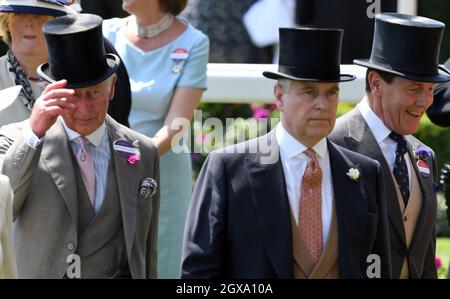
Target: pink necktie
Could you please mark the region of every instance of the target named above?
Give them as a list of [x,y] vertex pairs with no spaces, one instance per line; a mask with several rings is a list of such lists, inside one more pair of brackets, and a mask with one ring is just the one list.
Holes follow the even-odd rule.
[[80,136],[75,139],[80,147],[76,156],[82,178],[92,206],[94,207],[95,193],[95,173],[93,160],[89,150],[87,147],[87,141],[84,137]]
[[305,153],[311,160],[309,161],[302,179],[301,188],[301,196],[299,214],[299,228],[303,238],[305,245],[314,264],[319,262],[322,251],[322,197],[321,193],[322,171],[318,162],[315,151],[311,149],[307,149]]

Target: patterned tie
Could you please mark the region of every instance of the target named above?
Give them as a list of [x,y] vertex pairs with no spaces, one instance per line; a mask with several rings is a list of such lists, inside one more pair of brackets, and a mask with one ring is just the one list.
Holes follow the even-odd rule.
[[409,178],[407,166],[405,161],[404,156],[407,152],[407,145],[406,141],[403,136],[392,131],[389,135],[390,138],[397,142],[396,156],[394,168],[393,172],[397,183],[399,187],[405,206],[407,205],[410,194],[409,187]]
[[314,264],[318,264],[322,251],[322,197],[321,193],[322,175],[322,171],[318,162],[315,151],[311,149],[307,149],[305,153],[311,160],[309,161],[302,179],[301,188],[301,196],[299,214],[299,227],[306,247]]
[[80,136],[75,139],[79,146],[78,152],[76,156],[82,178],[92,206],[94,208],[95,194],[95,174],[94,165],[92,157],[88,148],[88,141],[84,137]]

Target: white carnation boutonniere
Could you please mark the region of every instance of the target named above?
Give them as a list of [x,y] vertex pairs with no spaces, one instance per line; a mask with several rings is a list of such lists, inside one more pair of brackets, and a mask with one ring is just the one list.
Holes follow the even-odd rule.
[[356,168],[352,168],[354,167],[350,168],[346,174],[351,180],[357,182],[359,180],[360,174],[359,170]]

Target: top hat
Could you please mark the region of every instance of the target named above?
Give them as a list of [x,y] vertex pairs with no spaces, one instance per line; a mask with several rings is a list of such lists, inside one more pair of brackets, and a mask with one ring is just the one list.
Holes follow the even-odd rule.
[[66,15],[74,12],[67,4],[69,3],[65,0],[0,0],[0,13],[25,13],[41,15],[48,15],[56,17]]
[[263,72],[264,76],[271,79],[287,79],[303,81],[332,82],[337,82],[350,81],[356,78],[352,75],[340,74],[340,61],[343,30],[339,29],[309,28],[302,27],[298,28],[279,28],[280,46],[278,72],[273,72],[267,71]]
[[423,17],[396,13],[382,13],[375,16],[375,27],[371,55],[369,59],[354,59],[355,64],[390,73],[411,80],[436,83],[450,81],[450,76],[444,66],[438,65],[439,51],[442,37],[445,26],[442,22]]
[[[428,117],[432,123],[439,126],[446,127],[450,127],[450,82],[446,82],[438,85],[437,86],[434,91],[434,99],[432,105],[428,108],[426,112]],[[446,62],[446,66],[448,66],[449,60]]]
[[37,68],[37,72],[40,77],[49,82],[53,82],[64,79],[68,82],[66,88],[80,88],[94,85],[110,77],[117,69],[121,61],[116,54],[105,53],[104,40],[102,33],[102,18],[96,15],[90,14],[75,14],[56,18],[48,22],[43,26],[43,30],[47,43],[49,55],[49,62],[42,64]]

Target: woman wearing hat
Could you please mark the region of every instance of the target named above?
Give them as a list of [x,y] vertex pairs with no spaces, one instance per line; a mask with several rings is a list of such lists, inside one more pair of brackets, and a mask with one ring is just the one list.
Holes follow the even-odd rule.
[[45,82],[39,78],[36,72],[36,68],[41,64],[47,61],[47,48],[42,31],[42,27],[44,23],[58,16],[66,15],[70,9],[66,6],[45,1],[23,0],[2,0],[0,3],[0,34],[3,40],[9,47],[8,52],[0,58],[0,88],[5,88],[16,85],[22,85],[23,87],[21,94],[16,101],[1,113],[0,121],[0,125],[21,121],[27,119],[30,115],[35,100],[42,92],[45,86]]
[[208,60],[209,46],[208,38],[185,19],[176,16],[187,6],[187,0],[128,0],[123,2],[122,8],[132,15],[122,19],[117,18],[105,21],[103,27],[104,35],[114,44],[129,72],[132,89],[132,106],[129,120],[131,128],[152,138],[161,155],[161,201],[158,232],[158,278],[179,278],[182,238],[191,187],[192,173],[190,156],[187,148],[183,144],[183,153],[178,154],[171,150],[172,138],[180,135],[180,131],[170,127],[176,118],[191,119],[205,89],[207,84],[206,69]]
[[[47,48],[41,28],[44,23],[56,17],[76,12],[69,6],[60,4],[64,2],[70,5],[73,1],[39,0],[0,0],[0,35],[9,48],[8,52],[0,58],[0,89],[16,85],[22,85],[23,89],[18,99],[7,109],[0,113],[0,126],[5,124],[22,121],[29,117],[35,101],[43,91],[45,84],[36,73],[37,66],[48,61]],[[108,114],[120,123],[128,126],[128,119],[131,103],[131,93],[128,75],[122,63],[117,72],[118,76],[116,86],[115,95],[109,107]],[[105,38],[105,46],[108,52],[117,53],[110,43]]]

